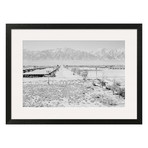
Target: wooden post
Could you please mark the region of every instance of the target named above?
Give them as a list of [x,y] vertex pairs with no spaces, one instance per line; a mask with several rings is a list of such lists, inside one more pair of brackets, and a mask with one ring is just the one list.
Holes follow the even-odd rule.
[[97,66],[96,68],[96,80],[97,78]]
[[48,86],[49,84],[49,71],[46,71],[48,76]]
[[49,73],[48,75],[48,86],[49,84]]

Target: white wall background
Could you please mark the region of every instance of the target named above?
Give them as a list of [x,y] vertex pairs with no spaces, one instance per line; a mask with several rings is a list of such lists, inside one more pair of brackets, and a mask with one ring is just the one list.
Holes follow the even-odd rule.
[[[148,79],[148,70],[147,66],[148,60],[147,56],[148,52],[148,45],[146,40],[148,39],[148,10],[146,0],[126,0],[122,1],[118,0],[93,0],[89,1],[85,0],[72,0],[74,1],[66,0],[44,0],[40,1],[36,0],[1,0],[0,3],[0,147],[5,148],[13,147],[18,148],[32,148],[61,147],[67,148],[88,147],[96,148],[100,147],[103,148],[112,147],[116,148],[118,147],[122,148],[131,147],[137,148],[142,147],[147,147],[148,145],[147,141],[148,133],[148,114],[147,116],[148,108],[147,106],[148,102],[148,96],[146,92]],[[5,122],[5,46],[5,23],[143,23],[143,52],[144,64],[143,68],[144,84],[143,93],[143,113],[143,125],[6,125]]]

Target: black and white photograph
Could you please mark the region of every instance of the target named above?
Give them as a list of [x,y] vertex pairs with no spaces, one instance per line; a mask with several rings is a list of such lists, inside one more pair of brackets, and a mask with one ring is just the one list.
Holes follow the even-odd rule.
[[125,107],[125,95],[126,97],[125,86],[125,40],[24,40],[22,49],[23,53],[23,107]]
[[6,27],[7,73],[7,90],[6,105],[7,109],[6,120],[7,124],[34,124],[117,124],[141,124],[142,122],[142,72],[142,25],[140,24],[35,24],[8,24]]

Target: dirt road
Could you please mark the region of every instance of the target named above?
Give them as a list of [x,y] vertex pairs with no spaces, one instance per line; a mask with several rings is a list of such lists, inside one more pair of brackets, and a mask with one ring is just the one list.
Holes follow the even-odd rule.
[[82,79],[82,77],[76,74],[74,75],[73,76],[73,72],[67,69],[62,66],[61,66],[59,70],[58,72],[57,70],[56,77],[57,79],[70,80]]

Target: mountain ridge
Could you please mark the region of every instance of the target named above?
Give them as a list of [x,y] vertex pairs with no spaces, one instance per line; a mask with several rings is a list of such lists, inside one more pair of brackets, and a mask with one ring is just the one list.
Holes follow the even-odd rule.
[[39,51],[33,51],[25,49],[23,51],[23,59],[26,60],[34,60],[32,61],[41,60],[91,60],[89,61],[96,60],[100,60],[104,61],[109,60],[113,60],[124,61],[125,59],[125,50],[123,48],[119,49],[113,49],[103,48],[98,50],[90,51],[85,51],[77,50],[70,48],[58,48],[54,49],[50,49]]

